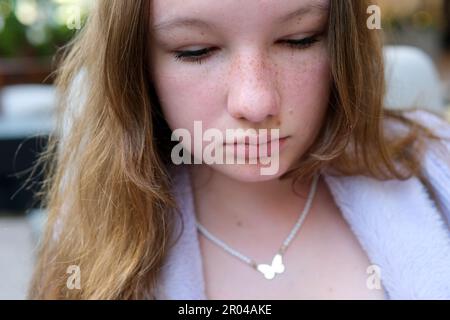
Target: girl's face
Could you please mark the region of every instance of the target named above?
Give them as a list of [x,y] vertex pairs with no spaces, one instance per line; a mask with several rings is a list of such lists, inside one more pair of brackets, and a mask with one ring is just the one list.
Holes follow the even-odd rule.
[[[328,22],[329,0],[223,0],[219,1],[203,0],[152,0],[151,61],[155,89],[161,104],[165,118],[172,130],[179,128],[187,129],[194,138],[194,121],[201,121],[203,131],[212,128],[218,129],[225,135],[226,129],[279,129],[280,138],[287,138],[280,147],[279,160],[279,169],[276,175],[266,176],[260,174],[261,164],[243,164],[211,165],[215,169],[235,179],[243,181],[258,181],[269,180],[282,175],[299,159],[314,141],[321,127],[328,105],[331,80],[326,34]],[[187,150],[192,150],[193,145],[186,145]]]

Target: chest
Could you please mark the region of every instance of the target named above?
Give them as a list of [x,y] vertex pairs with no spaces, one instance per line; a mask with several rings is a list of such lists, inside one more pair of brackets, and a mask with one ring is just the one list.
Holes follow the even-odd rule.
[[[271,280],[264,279],[263,274],[230,254],[200,234],[199,236],[207,299],[239,299],[283,299],[290,300],[313,299],[386,299],[379,274],[369,259],[333,201],[322,201],[306,219],[300,231],[290,245],[283,258],[285,271]],[[258,263],[270,264],[280,242],[278,237],[265,233],[259,238],[248,239],[237,234],[234,242],[243,244],[234,248],[252,258]],[[254,256],[247,255],[246,252],[253,252]],[[244,253],[239,248],[246,248]]]

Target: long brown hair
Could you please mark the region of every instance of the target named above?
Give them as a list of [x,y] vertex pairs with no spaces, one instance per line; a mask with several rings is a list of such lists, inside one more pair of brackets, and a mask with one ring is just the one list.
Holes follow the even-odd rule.
[[[57,84],[60,94],[58,127],[40,161],[45,165],[47,177],[41,192],[48,217],[29,294],[33,299],[133,299],[152,298],[158,272],[169,249],[168,242],[177,206],[171,191],[172,182],[169,169],[170,130],[161,114],[161,108],[149,75],[149,52],[150,0],[99,0],[91,13],[86,25],[69,46],[57,74]],[[333,83],[328,112],[319,137],[294,168],[282,177],[309,178],[323,168],[332,167],[344,175],[363,174],[381,179],[405,179],[413,175],[420,176],[421,153],[416,145],[425,146],[425,138],[438,139],[429,130],[403,116],[401,112],[388,111],[383,108],[384,78],[380,33],[366,27],[368,1],[356,0],[331,0],[328,37]],[[408,135],[386,138],[383,124],[386,117],[409,127]],[[81,290],[67,289],[67,268],[72,265],[79,266],[81,271]],[[76,109],[70,116],[70,131],[65,130],[67,114],[76,99]],[[78,91],[73,86],[80,74],[85,75]],[[407,171],[398,171],[398,162]]]

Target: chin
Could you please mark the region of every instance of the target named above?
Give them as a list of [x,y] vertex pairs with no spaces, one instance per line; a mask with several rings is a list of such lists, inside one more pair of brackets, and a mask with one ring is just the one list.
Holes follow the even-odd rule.
[[[284,165],[281,161],[277,167],[273,164],[266,165],[258,164],[234,164],[210,165],[210,168],[215,171],[237,181],[244,182],[260,182],[269,181],[277,179],[281,176],[288,170],[288,166]],[[266,175],[261,173],[263,168],[267,169],[271,168]]]

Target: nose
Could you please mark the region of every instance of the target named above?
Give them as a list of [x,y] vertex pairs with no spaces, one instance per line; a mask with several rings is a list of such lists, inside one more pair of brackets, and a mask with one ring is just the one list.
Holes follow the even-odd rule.
[[227,106],[229,114],[235,118],[240,119],[245,119],[252,122],[259,123],[270,117],[278,115],[280,108],[280,97],[277,85],[277,76],[273,66],[263,54],[254,54],[241,55],[233,62],[230,70],[228,99]]

